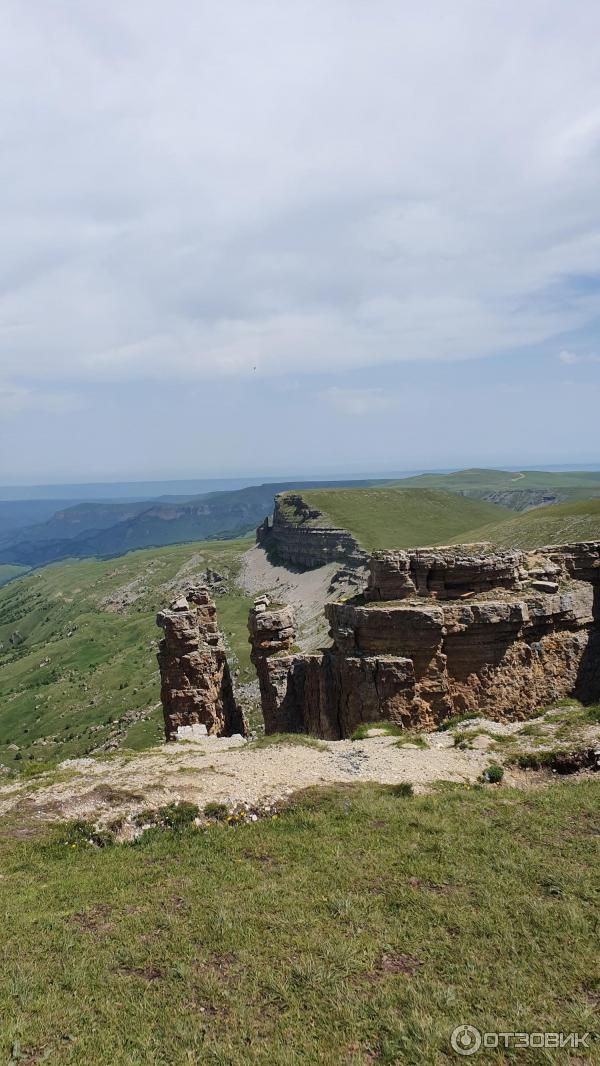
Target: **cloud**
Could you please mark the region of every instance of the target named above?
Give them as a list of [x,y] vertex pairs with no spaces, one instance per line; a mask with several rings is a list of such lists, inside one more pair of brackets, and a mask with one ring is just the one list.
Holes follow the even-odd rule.
[[0,415],[7,417],[16,416],[29,412],[34,411],[57,415],[65,415],[81,409],[82,405],[82,399],[73,393],[34,390],[13,383],[0,381]]
[[600,363],[600,356],[594,353],[582,354],[578,354],[570,350],[561,350],[558,356],[559,361],[565,365],[569,365],[570,366],[583,363]]
[[597,61],[600,8],[595,1],[534,3],[427,0],[421,5],[385,0],[365,6],[354,0],[197,4],[189,0],[136,0],[93,7],[73,3],[7,0],[0,15],[0,56],[5,76],[0,122],[3,145],[0,173],[3,261],[0,270],[0,364],[5,377],[48,392],[84,383],[190,381],[219,377],[303,375],[409,361],[466,360],[519,350],[586,327],[600,314],[600,222],[597,191],[600,178],[600,112],[589,104],[600,96],[600,66]]
[[333,386],[320,392],[319,399],[339,413],[352,417],[362,417],[377,414],[382,411],[395,407],[398,399],[392,394],[386,393],[380,388],[346,388]]

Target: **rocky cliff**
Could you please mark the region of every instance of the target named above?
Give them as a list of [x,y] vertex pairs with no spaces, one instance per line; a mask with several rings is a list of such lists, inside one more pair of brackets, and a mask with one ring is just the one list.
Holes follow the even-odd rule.
[[[292,654],[293,621],[283,607],[273,612],[264,600],[251,612],[250,633],[253,660],[258,668],[267,732],[298,731],[329,738],[349,736],[359,723],[390,720],[407,727],[431,728],[456,713],[483,713],[495,719],[523,719],[541,705],[571,695],[588,702],[600,699],[600,543],[590,542],[540,550],[534,553],[493,550],[490,545],[378,552],[370,559],[366,594],[326,606],[333,646],[317,655]],[[274,634],[273,638],[261,643],[260,633]]]
[[309,507],[298,493],[288,492],[275,496],[273,518],[265,520],[257,530],[257,541],[272,551],[279,561],[293,568],[310,569],[332,562],[341,562],[348,566],[364,566],[369,558],[348,530],[332,528],[319,510]]
[[206,587],[192,587],[166,610],[158,614],[157,623],[163,630],[164,636],[159,645],[158,660],[161,676],[161,700],[164,714],[166,739],[170,740],[194,731],[222,736],[248,732],[242,711],[236,704],[223,639],[217,625],[215,606]]

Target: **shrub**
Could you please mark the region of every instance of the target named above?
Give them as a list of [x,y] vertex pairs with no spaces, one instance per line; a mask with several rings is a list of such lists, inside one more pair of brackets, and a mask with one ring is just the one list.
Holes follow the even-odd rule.
[[59,843],[72,846],[87,845],[97,847],[105,847],[114,843],[114,839],[112,835],[108,830],[98,829],[93,823],[83,820],[75,820],[66,824],[60,834]]
[[504,769],[499,764],[493,763],[488,766],[482,775],[483,780],[488,783],[496,784],[502,781],[504,774]]
[[216,819],[214,820],[222,821],[226,819],[228,814],[228,809],[226,805],[215,801],[210,801],[204,808],[204,814],[206,817]]
[[182,802],[169,804],[158,809],[157,814],[157,821],[168,828],[180,830],[192,824],[199,814],[199,808],[194,804],[183,800]]
[[412,784],[408,782],[402,782],[390,786],[390,791],[393,796],[404,798],[408,798],[414,796],[414,790]]

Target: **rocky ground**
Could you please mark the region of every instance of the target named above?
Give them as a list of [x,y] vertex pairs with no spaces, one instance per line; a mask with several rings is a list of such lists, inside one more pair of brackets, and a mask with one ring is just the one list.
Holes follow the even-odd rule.
[[339,599],[357,590],[356,581],[366,583],[366,575],[347,573],[337,562],[302,572],[295,572],[284,566],[274,565],[269,559],[264,549],[258,545],[251,548],[243,557],[238,583],[247,594],[254,596],[265,592],[275,601],[291,605],[294,609],[298,632],[298,642],[303,651],[312,651],[328,642],[328,624],[324,614],[324,604],[331,599]]
[[[301,737],[246,742],[240,737],[178,741],[143,753],[65,760],[56,771],[28,781],[13,778],[0,787],[0,815],[12,826],[82,818],[105,825],[124,818],[126,828],[141,811],[184,800],[203,807],[216,801],[232,809],[244,804],[262,811],[287,801],[292,794],[307,787],[350,782],[410,783],[417,792],[426,791],[442,780],[470,785],[479,781],[493,763],[504,767],[503,783],[520,787],[543,784],[554,777],[553,755],[575,754],[570,763],[556,763],[563,772],[592,773],[600,760],[600,725],[583,709],[575,706],[554,708],[530,722],[505,724],[475,718],[441,732],[397,737],[372,728],[364,739],[323,742]],[[535,769],[523,767],[528,761]]]

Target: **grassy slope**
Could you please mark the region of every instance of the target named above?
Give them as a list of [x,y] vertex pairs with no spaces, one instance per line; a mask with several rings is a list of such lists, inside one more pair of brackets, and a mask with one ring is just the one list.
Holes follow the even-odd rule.
[[[15,581],[0,590],[0,754],[0,763],[23,767],[23,760],[51,760],[85,753],[115,735],[121,746],[142,747],[162,737],[161,714],[155,707],[160,695],[155,646],[160,634],[155,625],[155,612],[174,596],[166,586],[189,560],[198,556],[195,573],[209,565],[220,572],[236,573],[241,553],[250,545],[247,541],[200,543],[135,552],[111,561],[88,560],[54,564]],[[242,680],[250,675],[246,625],[249,602],[237,589],[217,598],[219,621],[237,658]],[[123,613],[110,613],[99,606],[104,597],[138,580],[139,598]],[[128,727],[126,722],[115,723],[128,711],[140,719]],[[20,746],[19,760],[7,744]]]
[[564,472],[530,471],[517,472],[478,468],[474,468],[446,474],[426,474],[403,480],[397,484],[406,486],[437,488],[458,491],[470,490],[533,489],[580,489],[600,492],[600,471]]
[[495,505],[469,499],[447,492],[425,489],[374,488],[366,489],[311,490],[302,492],[302,496],[310,506],[320,509],[334,526],[350,530],[366,550],[393,547],[399,548],[422,545],[446,543],[452,538],[483,525],[510,517],[510,512]]
[[[2,967],[0,971],[0,1051],[3,1060],[101,1066],[167,1066],[201,1063],[216,1066],[314,1066],[387,1066],[430,1066],[457,1061],[448,1043],[454,1027],[467,1022],[489,1032],[594,1031],[599,988],[597,975],[598,833],[598,783],[587,781],[529,792],[454,788],[410,800],[378,786],[342,790],[308,800],[277,818],[234,829],[216,825],[208,830],[152,831],[140,844],[100,849],[39,841],[2,840]],[[572,1060],[564,1049],[476,1055],[473,1061],[559,1064]],[[574,1062],[600,1063],[600,1046],[593,1042]]]
[[487,540],[502,546],[513,547],[532,548],[550,544],[557,544],[580,540],[600,540],[600,499],[590,499],[583,501],[562,503],[522,513],[511,519],[477,529],[474,533],[478,539]]

